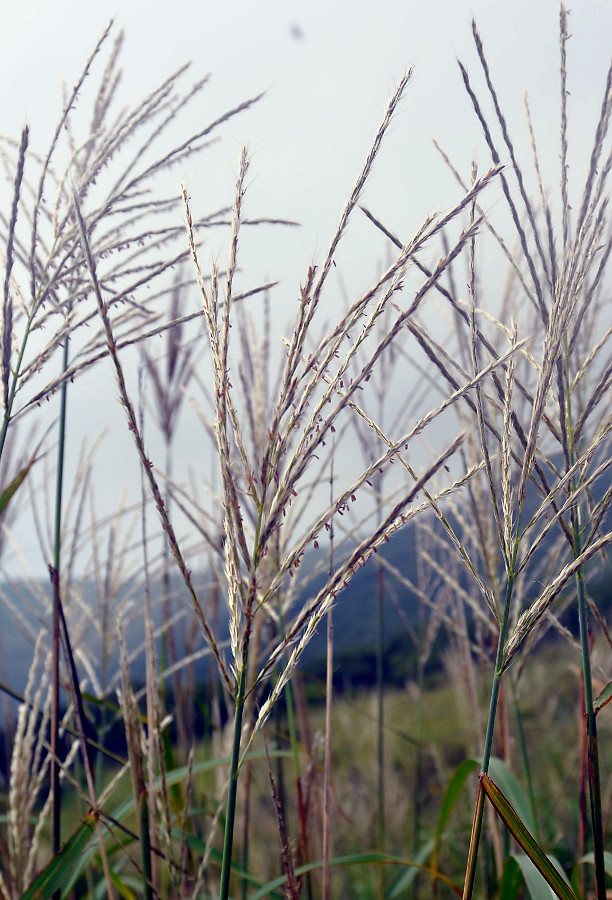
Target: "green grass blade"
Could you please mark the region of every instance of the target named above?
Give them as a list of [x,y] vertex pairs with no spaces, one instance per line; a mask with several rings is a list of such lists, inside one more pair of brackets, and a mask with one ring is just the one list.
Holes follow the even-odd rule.
[[[554,900],[555,894],[552,888],[544,879],[533,863],[526,854],[516,854],[514,858],[519,868],[525,884],[529,892],[531,900]],[[565,879],[564,873],[560,870],[560,863],[552,857],[548,857],[553,866],[558,870],[561,877]]]
[[[70,878],[66,880],[66,884],[62,884],[63,889],[63,897],[67,895],[81,873],[91,861],[96,852],[97,847],[93,846],[82,853],[79,864]],[[229,763],[229,757],[222,757],[209,760],[204,760],[194,764],[191,771],[193,775],[211,770],[220,766],[226,767]],[[112,819],[121,822],[135,809],[135,797],[131,794],[112,811]],[[184,766],[167,773],[166,778],[167,787],[177,784],[187,778],[189,774],[189,768]],[[291,757],[290,751],[274,750],[270,752],[270,756]],[[256,759],[265,759],[265,752],[261,751],[250,752],[247,758]],[[161,777],[157,777],[156,782],[157,791],[161,789]]]
[[576,896],[566,880],[561,876],[517,814],[515,810],[503,793],[487,774],[480,777],[482,788],[498,814],[514,838],[558,897],[562,900],[577,900]]
[[610,682],[600,693],[594,701],[593,709],[596,714],[605,706],[612,701],[612,682]]
[[[414,866],[406,868],[406,871],[402,872],[396,880],[390,887],[386,895],[387,900],[394,900],[410,889],[419,871],[418,867]],[[419,865],[423,863],[431,853],[434,846],[434,840],[429,840],[421,847],[415,856],[413,862]]]
[[527,829],[534,835],[536,834],[536,825],[531,804],[528,796],[513,773],[504,761],[493,756],[490,761],[489,775],[504,794]]
[[[421,871],[432,874],[432,870],[428,867],[415,862],[396,857],[378,853],[362,853],[329,859],[329,866],[340,867],[358,865],[369,865],[392,864],[413,867]],[[286,884],[286,876],[282,875],[269,882],[253,894],[249,896],[249,900],[262,900],[271,892],[276,890]],[[323,867],[323,861],[317,861],[296,868],[295,875],[299,876]],[[446,876],[436,871],[435,877],[444,883],[459,896],[463,895],[461,888]]]
[[134,889],[117,875],[117,873],[111,869],[110,872],[111,881],[117,889],[120,896],[125,900],[139,900],[142,887],[141,883]]
[[27,891],[22,895],[21,900],[45,900],[52,897],[55,891],[63,887],[71,874],[74,867],[80,860],[85,849],[94,835],[96,818],[94,813],[90,812],[59,853],[55,855],[40,873]]
[[[231,757],[226,756],[198,762],[194,764],[190,770],[193,775],[209,771],[215,768],[228,766]],[[190,771],[186,765],[170,771],[166,774],[166,785],[169,787],[179,783],[187,778]],[[113,818],[120,821],[135,808],[135,798],[131,795],[112,812]],[[270,750],[270,757],[292,758],[292,753],[288,750]],[[246,759],[258,760],[267,758],[264,751],[255,751],[248,754]],[[161,777],[155,780],[156,789],[161,791]]]
[[[571,880],[572,885],[577,894],[579,891],[579,886],[580,882],[579,877],[579,869],[580,865],[585,864],[595,865],[594,856],[592,852],[585,855],[578,860],[572,871]],[[604,851],[604,861],[605,871],[608,876],[612,877],[612,852],[608,851]]]
[[480,763],[472,759],[465,761],[456,769],[448,783],[442,802],[436,828],[432,853],[430,863],[432,871],[437,871],[437,864],[441,840],[451,813],[468,777],[479,768]]
[[[604,857],[605,869],[607,874],[612,877],[612,851],[604,851]],[[579,860],[577,864],[584,863],[594,865],[594,856],[592,852],[585,855]]]
[[0,495],[0,513],[2,513],[11,499],[23,482],[35,460],[35,456],[33,456],[30,461],[17,475],[3,491]]
[[[208,851],[210,864],[220,869],[222,865],[222,852],[214,848],[208,848],[206,842],[197,836],[188,833],[185,838],[189,848],[202,856]],[[238,876],[241,880],[246,881],[255,888],[262,888],[262,880],[246,870],[239,864],[233,861],[231,865],[232,874]],[[173,839],[179,841],[182,837],[182,832],[175,828],[172,833]],[[270,894],[271,900],[282,900],[284,895],[279,894]]]
[[499,900],[518,900],[519,895],[524,883],[524,878],[519,865],[514,856],[509,856],[505,862],[499,887]]

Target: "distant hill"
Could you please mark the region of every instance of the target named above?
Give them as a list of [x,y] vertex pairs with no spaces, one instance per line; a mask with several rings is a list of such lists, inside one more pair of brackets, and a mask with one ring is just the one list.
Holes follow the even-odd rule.
[[[365,683],[373,677],[373,663],[376,635],[377,564],[374,555],[365,567],[359,569],[339,597],[334,607],[334,650],[337,669],[343,669],[338,678],[348,677],[356,683]],[[392,680],[405,675],[412,649],[410,631],[418,626],[420,605],[412,592],[386,572],[384,576],[383,636],[386,649],[388,675]],[[24,690],[33,652],[31,639],[0,600],[0,679],[21,694]],[[381,548],[378,555],[410,580],[415,583],[415,526],[410,522]],[[14,606],[25,609],[26,602],[32,605],[24,617],[33,634],[45,623],[39,612],[37,623],[31,611],[42,591],[49,591],[48,583],[42,582],[29,588],[15,588],[5,583],[0,588]],[[136,584],[125,588],[123,601],[133,612],[133,622],[127,621],[126,640],[130,650],[135,650],[143,642],[142,593]],[[324,672],[326,629],[323,622],[302,655],[301,669],[319,676]],[[609,558],[606,567],[591,570],[589,589],[605,611],[612,609],[612,563]],[[308,588],[296,602],[299,606],[315,595],[325,581],[325,575],[316,575],[309,580]],[[101,659],[101,646],[90,623],[85,629],[85,637],[93,659]],[[93,619],[97,617],[94,584],[83,585],[82,592]],[[189,608],[179,577],[173,574],[174,609],[183,603]],[[135,681],[144,681],[144,658],[142,651],[133,663],[132,673]],[[118,647],[114,632],[108,668],[112,673],[118,667]],[[208,657],[196,663],[197,679],[207,680],[210,667]],[[320,554],[306,554],[300,572],[311,572]],[[152,597],[156,625],[161,624],[160,587]],[[221,603],[219,635],[222,641],[229,637]],[[85,618],[72,614],[72,627],[78,630]],[[463,587],[472,588],[466,574],[459,578]],[[541,587],[536,581],[531,591],[532,597]],[[203,575],[195,582],[205,586],[207,578]],[[203,646],[196,631],[196,646]],[[201,598],[208,596],[208,589],[202,589]],[[571,613],[566,621],[574,626]]]

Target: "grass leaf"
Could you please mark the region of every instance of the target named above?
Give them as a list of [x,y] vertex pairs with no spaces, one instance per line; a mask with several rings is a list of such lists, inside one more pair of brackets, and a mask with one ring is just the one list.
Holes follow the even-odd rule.
[[[554,900],[555,894],[552,888],[543,878],[533,863],[526,854],[516,854],[512,857],[516,862],[520,870],[523,879],[532,900]],[[556,859],[548,857],[551,862],[556,868],[560,870],[560,865]]]
[[506,797],[488,775],[482,774],[481,779],[482,787],[500,817],[514,838],[558,897],[562,900],[576,900],[576,896],[568,883],[548,858],[535,839],[525,826]]
[[79,860],[94,834],[96,814],[90,811],[85,818],[83,822],[58,854],[51,859],[26,892],[22,895],[21,900],[44,900],[52,897],[55,891],[63,887],[74,866]]
[[518,900],[519,895],[524,883],[524,879],[523,874],[515,856],[509,856],[505,862],[499,887],[499,900]]
[[[376,853],[361,853],[329,859],[329,865],[338,867],[358,865],[368,865],[395,864],[412,867],[418,870],[431,873],[431,869],[415,862],[384,854]],[[271,891],[275,891],[286,883],[286,876],[282,875],[271,881],[249,897],[249,900],[263,900]],[[323,867],[322,860],[297,867],[294,873],[298,876]],[[461,897],[462,889],[449,878],[439,873],[435,873],[437,878],[442,881]]]
[[11,482],[8,487],[4,489],[0,495],[0,514],[4,511],[11,499],[23,482],[35,460],[36,456],[33,456],[30,461],[17,475]]
[[612,682],[610,682],[600,693],[594,702],[594,710],[596,714],[605,706],[612,701]]
[[514,774],[503,760],[493,756],[490,761],[488,773],[504,794],[527,829],[534,835],[537,830],[532,808],[528,797]]
[[445,830],[450,815],[468,777],[479,768],[479,762],[473,759],[465,761],[456,769],[448,783],[442,802],[436,828],[434,844],[430,862],[432,871],[437,871],[437,863],[442,836]]
[[[417,867],[410,867],[403,871],[387,893],[387,900],[395,900],[411,887],[419,870]],[[418,864],[422,864],[432,851],[434,844],[433,840],[429,840],[418,850],[413,861]]]

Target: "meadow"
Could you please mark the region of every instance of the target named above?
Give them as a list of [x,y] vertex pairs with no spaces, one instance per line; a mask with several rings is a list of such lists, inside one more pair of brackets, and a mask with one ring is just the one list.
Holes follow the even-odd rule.
[[[24,682],[5,664],[0,836],[0,898],[42,898],[417,897],[606,899],[610,891],[612,653],[609,545],[612,541],[609,173],[611,165],[612,66],[608,73],[586,171],[571,170],[567,98],[571,82],[566,10],[559,7],[559,169],[543,168],[525,94],[525,142],[512,136],[480,33],[473,22],[474,58],[458,65],[484,162],[459,171],[449,148],[435,147],[458,185],[445,210],[429,214],[412,235],[397,235],[364,200],[364,191],[413,76],[409,68],[398,82],[329,243],[298,284],[252,283],[240,257],[256,234],[274,272],[275,233],[297,223],[249,209],[252,164],[246,147],[240,152],[234,197],[214,211],[178,180],[182,164],[211,150],[229,121],[260,101],[251,97],[172,145],[167,133],[207,87],[206,77],[188,86],[183,69],[132,108],[120,106],[121,37],[109,25],[69,93],[45,154],[31,150],[29,130],[0,144],[13,198],[0,215],[4,267],[1,344],[0,502],[3,618],[25,643],[29,673]],[[110,515],[97,515],[102,449],[71,417],[71,399],[89,383],[94,416],[105,378],[123,414],[117,470],[139,488]],[[368,621],[369,664],[353,685],[349,657],[358,669],[359,621]],[[15,540],[23,521],[40,544],[35,564]],[[348,274],[355,251],[372,276],[358,291]],[[353,248],[350,225],[366,222],[373,242]],[[326,654],[315,678],[313,642]],[[45,583],[34,572],[41,555],[49,572]],[[279,341],[274,325],[281,311],[288,323]]]

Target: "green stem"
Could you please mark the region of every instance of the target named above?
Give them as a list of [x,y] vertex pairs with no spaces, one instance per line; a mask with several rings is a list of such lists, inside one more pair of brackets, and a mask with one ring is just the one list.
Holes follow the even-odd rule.
[[242,725],[244,709],[246,681],[246,666],[242,665],[235,702],[234,726],[227,805],[220,886],[220,900],[228,900],[232,857],[239,768]]
[[[508,573],[503,614],[498,641],[495,666],[492,685],[481,769],[483,774],[487,774],[489,769],[502,673],[503,658],[513,587],[515,578],[514,569],[518,548],[518,540],[515,545]],[[484,808],[484,792],[479,788],[478,796],[475,811],[463,895],[463,900],[469,900],[472,896],[475,878],[478,850],[481,837]]]

